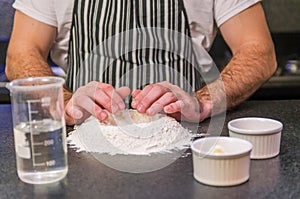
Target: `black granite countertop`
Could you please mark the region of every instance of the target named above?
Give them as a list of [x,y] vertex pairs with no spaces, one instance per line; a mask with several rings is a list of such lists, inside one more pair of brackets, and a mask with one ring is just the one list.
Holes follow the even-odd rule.
[[[153,172],[136,174],[118,171],[108,167],[95,159],[91,154],[84,152],[78,153],[69,148],[68,153],[69,171],[67,177],[58,183],[46,185],[32,185],[24,183],[17,178],[16,167],[11,115],[10,104],[0,105],[0,199],[55,198],[123,198],[163,198],[170,199],[174,198],[178,199],[182,198],[186,199],[193,198],[220,198],[224,199],[245,198],[300,198],[300,100],[283,100],[281,101],[248,101],[233,110],[229,111],[226,116],[224,125],[219,129],[223,135],[227,135],[228,130],[226,126],[228,121],[235,118],[249,116],[257,116],[273,118],[281,121],[284,125],[282,134],[281,149],[280,155],[272,159],[262,160],[251,160],[250,179],[245,183],[237,186],[229,187],[215,187],[203,185],[194,180],[193,175],[192,159],[190,155],[178,159],[167,167]],[[206,131],[209,125],[209,121],[204,121],[198,131]],[[218,131],[218,125],[212,127],[212,131]],[[135,161],[131,164],[137,164]]]

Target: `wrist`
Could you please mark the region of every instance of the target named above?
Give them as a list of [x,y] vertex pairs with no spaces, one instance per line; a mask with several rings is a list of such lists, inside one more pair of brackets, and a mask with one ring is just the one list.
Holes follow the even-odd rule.
[[72,92],[68,90],[68,89],[64,87],[63,89],[64,99],[64,104],[65,108],[66,106],[72,97]]
[[195,95],[197,100],[199,104],[200,110],[200,121],[202,121],[206,119],[207,118],[211,117],[213,106],[213,102],[212,102],[210,94],[207,92],[205,88],[195,92]]

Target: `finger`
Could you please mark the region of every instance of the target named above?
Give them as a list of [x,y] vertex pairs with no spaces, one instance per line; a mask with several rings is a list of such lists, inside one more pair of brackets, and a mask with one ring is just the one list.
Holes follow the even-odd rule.
[[136,109],[140,112],[144,112],[157,100],[166,93],[170,90],[160,85],[156,84],[157,85],[149,85],[140,93],[139,94],[135,99],[135,102],[137,106]]
[[81,119],[79,118],[74,117],[73,113],[77,113],[80,111],[82,112],[85,119],[91,115],[95,116],[96,118],[100,120],[104,120],[108,117],[106,112],[93,100],[89,97],[82,95],[81,96],[77,96],[75,99],[71,99],[73,104],[72,106],[67,106],[66,112],[72,117],[76,119]]
[[178,111],[183,112],[185,112],[187,114],[195,113],[199,113],[200,111],[199,103],[198,103],[197,99],[190,98],[188,99],[181,99],[175,102],[170,104],[167,106],[165,106],[164,111],[167,113],[173,113]]
[[109,111],[110,112],[114,113],[118,111],[119,109],[118,103],[121,103],[123,100],[116,92],[114,88],[111,85],[103,83],[98,83],[96,89],[92,98],[98,105],[103,107]]
[[[92,95],[90,94],[88,95],[100,106],[101,106],[106,109],[110,112],[115,113],[120,110],[124,108],[125,108],[125,103],[124,105],[123,99],[116,91],[111,85],[102,83],[97,83],[95,90],[89,93],[93,93]],[[123,88],[122,87],[121,92],[128,92]],[[122,107],[119,107],[119,103],[120,105]]]
[[132,92],[132,97],[134,98],[142,91],[139,89],[137,89]]
[[130,93],[130,88],[128,87],[121,87],[117,89],[116,88],[116,92],[119,94],[122,99],[126,98]]
[[163,110],[165,106],[169,105],[169,104],[174,102],[177,101],[177,97],[171,92],[167,92],[169,93],[166,93],[151,105],[151,106],[146,112],[147,114],[151,116],[156,114],[162,111]]
[[84,116],[83,115],[82,111],[72,108],[74,107],[73,103],[73,99],[71,98],[67,104],[65,108],[65,120],[67,125],[73,125],[77,122],[74,121],[77,119],[79,119]]
[[137,100],[135,100],[135,97],[141,93],[141,90],[134,90],[132,94],[132,103],[131,104],[132,108],[137,108],[138,104]]
[[143,89],[139,92],[137,94],[136,92],[134,97],[136,101],[139,101],[143,99],[152,89],[154,85],[152,84],[150,85],[148,85]]
[[181,117],[181,120],[187,120],[193,122],[199,122],[202,120],[199,108],[197,105],[192,105],[193,103],[194,102],[190,101],[179,100],[175,102],[168,105],[164,107],[164,112],[172,116],[172,117],[176,115],[176,120],[178,116],[177,114],[180,113]]
[[[68,107],[68,111],[65,111],[65,116],[66,124],[70,125],[79,124],[85,121],[91,114],[82,111],[81,112],[80,107],[71,106],[73,107],[69,108]],[[71,113],[73,114],[68,114]]]
[[68,116],[72,117],[72,118],[77,120],[83,117],[83,112],[78,108],[80,107],[71,106],[69,107],[67,107],[66,112]]
[[117,89],[116,88],[116,92],[122,99],[123,100],[115,103],[118,103],[119,110],[124,110],[126,107],[124,101],[124,100],[130,93],[130,88],[126,87],[121,87]]
[[145,111],[141,109],[141,104],[140,104],[142,100],[143,100],[153,87],[153,85],[148,85],[142,90],[136,90],[133,94],[133,96],[132,107],[137,109],[139,112],[143,112]]
[[164,112],[168,114],[168,116],[175,118],[178,121],[185,120],[184,113],[183,115],[182,110],[184,106],[184,102],[181,100],[179,100],[175,102],[168,105],[164,107]]
[[69,116],[69,113],[68,115],[66,111],[64,114],[65,121],[67,126],[68,125],[75,125],[75,121],[73,117]]
[[164,112],[168,113],[169,114],[178,112],[182,112],[182,110],[184,107],[185,106],[183,101],[182,100],[179,100],[175,101],[175,102],[168,105],[164,107]]

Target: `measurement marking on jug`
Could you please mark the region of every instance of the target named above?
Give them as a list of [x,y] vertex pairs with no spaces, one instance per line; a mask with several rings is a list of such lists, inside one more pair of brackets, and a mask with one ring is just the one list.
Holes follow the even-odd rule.
[[[41,103],[41,104],[43,107],[51,105],[50,104],[51,98],[43,98],[40,100],[29,100],[27,101],[28,109],[29,124],[30,136],[32,143],[31,147],[32,155],[32,162],[33,166],[49,166],[53,165],[53,161],[49,165],[48,161],[47,161],[43,163],[37,163],[35,158],[44,155],[40,152],[36,151],[36,146],[46,146],[44,147],[50,146],[54,144],[54,140],[53,139],[43,140],[45,141],[35,142],[34,139],[35,135],[39,135],[41,133],[39,132],[35,132],[38,130],[36,130],[34,125],[36,121],[33,120],[33,115],[35,114],[39,114],[39,111],[37,110],[33,110],[33,108],[32,104],[37,103]],[[55,162],[54,160],[54,164],[55,166]]]
[[57,163],[56,162],[55,160],[48,160],[50,161],[46,161],[46,165],[49,166],[53,166]]
[[50,140],[45,140],[43,143],[44,146],[50,146],[54,145],[54,140],[52,139],[48,139]]
[[35,163],[34,166],[45,166],[47,164],[43,163]]
[[36,146],[50,146],[54,145],[54,140],[52,139],[47,139],[49,140],[45,140],[41,142],[34,142],[33,145]]
[[36,111],[30,111],[31,114],[38,114],[40,112]]
[[36,142],[32,144],[35,146],[43,146],[44,144],[44,142]]

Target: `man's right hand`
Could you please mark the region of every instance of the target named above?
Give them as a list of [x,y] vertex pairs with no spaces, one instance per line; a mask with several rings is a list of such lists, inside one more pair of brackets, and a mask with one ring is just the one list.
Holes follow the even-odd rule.
[[108,114],[104,111],[107,110],[112,113],[115,113],[121,110],[125,109],[124,97],[125,99],[130,93],[130,89],[127,87],[123,87],[115,89],[111,85],[94,81],[83,86],[76,90],[72,97],[66,105],[65,110],[65,114],[66,124],[69,125],[80,124],[91,115],[95,116],[98,119],[102,121],[108,118]]

